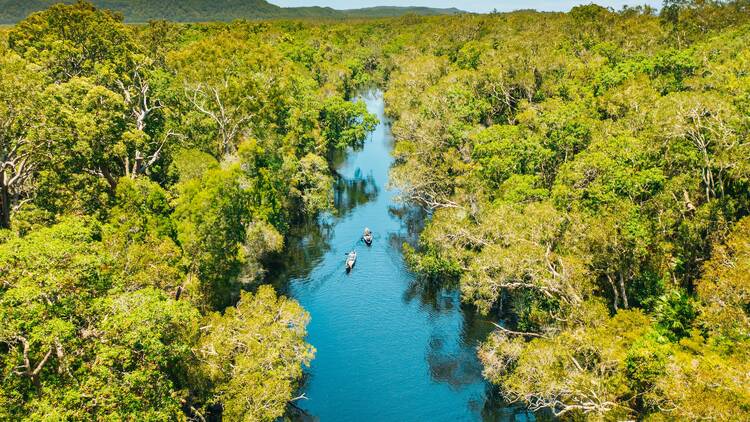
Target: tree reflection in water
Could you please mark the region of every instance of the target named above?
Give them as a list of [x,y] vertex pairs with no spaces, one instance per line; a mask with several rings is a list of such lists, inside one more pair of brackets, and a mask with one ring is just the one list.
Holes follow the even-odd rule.
[[[433,316],[453,313],[458,307],[462,317],[461,332],[456,343],[450,344],[455,335],[451,333],[433,332],[427,347],[426,360],[429,366],[431,378],[436,382],[444,383],[457,390],[473,384],[482,378],[482,367],[476,356],[476,349],[494,329],[493,324],[477,313],[473,307],[461,303],[457,284],[449,280],[433,280],[417,277],[408,285],[403,294],[403,302],[408,303],[416,301]],[[468,404],[475,413],[480,414],[483,421],[522,421],[531,420],[542,421],[551,419],[551,415],[543,412],[530,412],[521,406],[510,404],[505,401],[496,387],[488,384],[483,395],[477,397]],[[419,235],[429,217],[426,211],[418,207],[402,204],[389,207],[389,214],[400,219],[405,230],[388,236],[391,249],[401,252],[405,243],[417,248]]]
[[379,189],[372,175],[362,176],[361,171],[357,170],[353,178],[346,178],[336,175],[333,187],[333,201],[334,209],[332,213],[324,213],[316,218],[312,218],[293,226],[288,235],[283,250],[275,256],[271,257],[268,267],[274,269],[267,274],[265,282],[272,284],[282,294],[289,294],[289,279],[306,279],[322,258],[331,249],[330,242],[333,235],[336,221],[346,216],[359,206],[375,200],[379,193]]

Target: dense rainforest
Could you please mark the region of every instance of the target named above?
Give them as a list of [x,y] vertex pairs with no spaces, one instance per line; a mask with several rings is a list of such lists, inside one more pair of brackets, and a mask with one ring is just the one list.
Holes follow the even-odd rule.
[[304,52],[304,39],[293,39],[283,27],[244,23],[233,26],[179,27],[159,21],[139,28],[125,26],[117,15],[85,3],[55,6],[31,16],[4,34],[0,55],[0,224],[5,230],[0,231],[0,420],[37,419],[124,419],[169,420],[182,416],[200,420],[222,413],[227,419],[270,420],[282,415],[315,348],[304,341],[308,314],[294,301],[278,296],[269,286],[256,286],[264,271],[263,260],[282,246],[284,232],[296,221],[330,207],[332,178],[327,158],[332,150],[361,143],[376,119],[365,112],[364,105],[346,100],[352,72]]
[[53,6],[0,33],[0,373],[0,419],[182,419],[275,420],[296,397],[304,366],[314,358],[315,348],[304,341],[309,315],[295,301],[276,294],[263,280],[270,257],[282,250],[285,234],[295,223],[331,209],[332,152],[361,144],[377,121],[352,96],[358,86],[381,85],[396,142],[391,180],[404,200],[429,210],[429,220],[416,247],[406,247],[408,261],[422,282],[460,290],[464,301],[498,326],[478,350],[485,376],[506,400],[565,419],[750,420],[750,6],[749,2],[667,1],[658,13],[647,6],[612,11],[592,4],[563,13],[518,12],[503,14],[399,18],[319,24],[305,21],[124,25],[121,16],[85,3]]

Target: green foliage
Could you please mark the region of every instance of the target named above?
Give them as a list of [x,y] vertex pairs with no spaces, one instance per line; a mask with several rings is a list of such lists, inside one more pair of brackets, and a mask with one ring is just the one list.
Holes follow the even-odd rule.
[[460,275],[461,271],[460,265],[456,262],[452,262],[440,256],[438,252],[434,251],[418,253],[411,245],[403,244],[405,260],[420,276],[430,280],[449,281],[455,279]]
[[[260,421],[272,421],[283,415],[287,401],[296,389],[296,381],[302,376],[302,365],[308,365],[316,350],[304,342],[309,315],[294,301],[277,297],[271,286],[262,286],[255,294],[243,293],[236,307],[231,307],[222,315],[217,313],[208,317],[207,330],[200,343],[199,356],[203,370],[213,386],[214,399],[222,403],[224,416],[233,420]],[[272,341],[276,346],[273,350],[266,346]]]
[[689,330],[697,316],[697,312],[691,299],[688,295],[680,291],[674,290],[659,297],[654,306],[654,315],[658,326],[667,337],[674,341],[689,335]]
[[[277,297],[270,288],[261,287],[255,296],[241,291],[262,284],[269,256],[282,250],[285,232],[296,220],[328,210],[332,202],[330,164],[324,157],[334,149],[361,144],[376,122],[362,105],[344,99],[367,76],[335,73],[336,63],[365,71],[364,61],[347,62],[342,54],[302,56],[288,54],[294,47],[332,41],[306,24],[252,24],[177,26],[161,22],[142,27],[125,26],[120,15],[84,3],[60,4],[33,15],[0,36],[0,270],[0,419],[125,419],[166,420],[221,417],[272,420],[282,414],[314,352],[304,341],[308,316],[293,300]],[[212,344],[224,352],[221,363],[202,354],[202,346]],[[237,340],[253,346],[252,352],[232,349]],[[200,330],[215,319],[223,331]],[[208,367],[220,363],[224,370],[220,375]],[[283,38],[293,45],[278,45]]]
[[534,175],[551,159],[552,152],[543,147],[538,140],[533,138],[529,139],[517,126],[510,126],[494,125],[476,134],[473,140],[474,146],[472,157],[478,165],[478,175],[489,188],[495,190],[501,187],[506,180],[513,176]]
[[11,210],[18,205],[19,198],[28,193],[34,174],[34,167],[38,166],[42,156],[47,152],[43,141],[35,136],[34,129],[42,88],[42,75],[37,68],[13,52],[3,50],[0,54],[0,228],[10,228]]
[[94,306],[103,318],[95,329],[101,337],[95,343],[91,352],[96,358],[88,369],[91,373],[80,387],[80,400],[86,397],[95,398],[87,403],[77,403],[86,414],[112,418],[127,418],[135,416],[163,420],[174,418],[181,414],[181,401],[186,397],[188,385],[184,375],[193,359],[191,347],[196,342],[199,331],[199,312],[187,302],[169,299],[162,291],[148,288],[104,298],[96,302]]
[[109,224],[104,225],[102,239],[108,251],[115,259],[114,268],[120,272],[123,288],[127,289],[147,287],[153,287],[172,292],[183,283],[184,274],[180,266],[183,253],[175,242],[176,228],[171,216],[172,210],[167,193],[157,184],[142,178],[134,180],[123,178],[118,185],[115,205],[110,212]]
[[475,42],[467,42],[459,51],[456,59],[456,63],[460,68],[467,69],[476,69],[479,65],[482,52],[485,47]]
[[27,414],[32,418],[56,417],[78,419],[91,416],[118,418],[146,415],[150,418],[168,419],[181,412],[176,392],[180,368],[190,357],[190,346],[198,332],[198,313],[189,303],[170,300],[160,291],[149,289],[120,294],[111,288],[116,284],[116,274],[110,269],[114,261],[97,240],[99,231],[96,225],[67,219],[50,228],[34,231],[26,237],[8,241],[0,247],[0,267],[5,275],[3,287],[0,291],[0,311],[4,322],[0,338],[7,348],[3,356],[3,386],[0,395],[11,415]]
[[740,341],[747,342],[750,338],[750,273],[747,268],[750,263],[750,218],[746,217],[737,223],[726,241],[715,246],[711,259],[705,263],[703,276],[697,285],[698,294],[702,301],[702,312],[699,318],[701,325],[710,333],[720,338],[724,338],[730,341]]
[[[633,343],[628,349],[624,362],[624,367],[630,388],[634,391],[644,392],[649,395],[655,390],[657,382],[667,375],[667,365],[673,352],[672,346],[666,338],[660,335],[656,331],[648,332]],[[636,399],[635,403],[640,406],[644,406],[643,402]]]
[[[0,33],[0,405],[0,419],[215,419],[274,420],[282,415],[314,350],[304,342],[307,313],[263,284],[267,258],[282,250],[285,233],[295,222],[331,208],[331,152],[361,145],[377,122],[361,102],[349,101],[356,89],[381,83],[395,139],[392,181],[402,197],[432,211],[418,249],[404,248],[409,264],[431,282],[457,284],[464,300],[491,318],[509,322],[478,349],[489,380],[501,386],[506,399],[575,419],[749,419],[748,215],[750,211],[750,67],[747,1],[666,3],[659,18],[647,7],[615,11],[595,5],[579,6],[567,14],[518,13],[348,22],[238,22],[227,24],[125,26],[120,15],[83,3],[55,5]],[[206,16],[204,2],[188,2],[179,11],[160,2],[128,2],[125,17]],[[246,14],[252,5],[256,16],[313,13],[307,9],[282,9],[263,2],[248,2],[210,15],[219,20]],[[1,16],[38,10],[40,2],[14,3]],[[386,8],[361,13],[397,13]]]
[[333,182],[333,178],[329,175],[328,164],[322,157],[312,154],[308,154],[300,159],[296,176],[294,181],[295,187],[293,194],[301,199],[304,211],[309,214],[313,215],[319,212],[330,209],[333,202],[332,193],[330,187]]
[[121,17],[107,10],[101,10],[86,2],[78,2],[71,5],[57,4],[44,11],[30,15],[11,30],[8,41],[10,47],[33,62],[38,63],[47,69],[50,78],[57,81],[65,81],[77,77],[94,77],[99,80],[109,81],[124,73],[131,65],[132,56],[136,50],[136,46],[131,37],[130,32],[122,23]]
[[540,177],[535,175],[524,175],[514,174],[509,177],[500,185],[499,192],[499,198],[505,201],[516,203],[522,203],[532,201],[541,201],[549,197],[549,191],[543,187]]
[[218,162],[214,157],[207,153],[193,149],[185,149],[176,153],[173,159],[171,171],[174,179],[185,182],[202,177],[206,171],[214,169],[218,167]]
[[177,230],[177,238],[189,262],[189,271],[196,274],[200,282],[199,293],[205,303],[217,308],[221,308],[229,303],[234,289],[233,280],[239,274],[241,261],[240,246],[245,237],[246,224],[249,217],[246,196],[240,185],[239,174],[236,168],[209,170],[200,178],[192,179],[177,185],[178,195],[175,205],[174,218]]
[[750,398],[748,391],[750,380],[747,375],[748,365],[747,353],[743,350],[733,354],[721,353],[704,342],[700,336],[695,336],[687,340],[682,340],[681,346],[669,360],[665,376],[658,378],[653,392],[645,397],[651,404],[661,409],[674,409],[667,414],[679,419],[703,419],[744,420],[750,416]]
[[657,160],[649,150],[648,145],[636,139],[628,138],[617,138],[594,143],[571,162],[561,167],[556,179],[557,184],[553,189],[554,199],[561,207],[565,204],[577,204],[594,210],[614,204],[619,200],[626,199],[640,204],[659,193],[665,181],[664,171],[657,167]]
[[327,100],[321,110],[321,119],[324,139],[326,139],[331,148],[344,148],[348,146],[357,146],[363,143],[367,134],[372,131],[377,123],[377,118],[373,115],[367,113],[364,102],[359,101],[354,103],[342,100],[334,97]]
[[[748,378],[742,375],[748,306],[744,298],[741,233],[723,241],[733,227],[743,233],[742,217],[750,213],[748,198],[748,120],[746,96],[748,61],[741,46],[748,42],[747,1],[730,2],[669,2],[658,19],[651,8],[613,10],[592,4],[573,8],[568,14],[544,15],[529,12],[439,21],[412,20],[391,54],[386,100],[396,142],[392,181],[405,198],[433,211],[416,251],[408,250],[408,263],[421,274],[433,280],[458,280],[463,300],[476,306],[479,311],[509,324],[492,335],[479,350],[487,378],[499,385],[507,400],[522,402],[533,409],[546,408],[572,419],[745,419]],[[710,375],[711,368],[725,370],[727,375]],[[715,382],[722,392],[707,387]],[[736,416],[725,412],[740,407]],[[690,400],[692,394],[706,403]]]
[[627,353],[627,347],[649,329],[648,319],[638,311],[622,311],[608,321],[599,308],[591,317],[597,315],[599,320],[588,320],[583,327],[566,330],[552,337],[544,337],[525,342],[519,338],[513,339],[498,331],[480,348],[479,355],[485,365],[485,376],[503,387],[503,394],[513,400],[529,395],[535,397],[534,408],[548,407],[558,416],[569,414],[578,415],[589,414],[595,417],[622,417],[628,413],[627,397],[633,394],[628,385],[629,380],[626,374],[626,361],[633,363],[638,359]]
[[[164,400],[172,395],[171,371],[191,352],[181,336],[197,334],[197,312],[186,302],[169,302],[163,293],[151,290],[108,296],[109,290],[115,282],[115,273],[110,270],[113,260],[96,240],[100,233],[95,225],[68,220],[51,228],[34,231],[25,238],[12,240],[2,245],[0,264],[6,277],[1,294],[4,325],[0,340],[7,345],[10,353],[4,356],[6,381],[24,395],[12,397],[13,390],[3,390],[3,395],[16,410],[30,412],[38,417],[55,415],[77,418],[92,414],[104,415],[161,414],[163,418],[179,413],[179,404],[172,399]],[[139,384],[149,384],[155,389],[144,392]],[[81,366],[93,356],[98,357],[90,366]],[[166,325],[154,318],[157,314]],[[15,401],[26,396],[23,402]]]

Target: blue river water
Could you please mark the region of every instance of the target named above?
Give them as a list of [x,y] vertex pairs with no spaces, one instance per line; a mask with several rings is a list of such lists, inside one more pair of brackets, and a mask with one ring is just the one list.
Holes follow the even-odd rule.
[[[296,405],[307,413],[307,419],[329,421],[490,421],[534,420],[534,416],[516,408],[503,406],[481,375],[481,366],[476,357],[476,347],[492,329],[492,325],[461,305],[458,293],[421,282],[407,268],[402,255],[402,244],[415,241],[422,222],[421,212],[396,201],[394,191],[387,188],[393,142],[380,91],[370,91],[359,96],[381,122],[361,148],[351,150],[339,157],[335,165],[339,176],[334,190],[336,212],[300,227],[290,237],[284,256],[270,277],[282,292],[295,298],[311,315],[307,340],[318,350],[301,388],[308,400],[297,400]],[[356,267],[348,275],[345,270],[346,253],[353,249],[358,252]],[[360,239],[365,226],[375,233],[374,244],[369,248]]]

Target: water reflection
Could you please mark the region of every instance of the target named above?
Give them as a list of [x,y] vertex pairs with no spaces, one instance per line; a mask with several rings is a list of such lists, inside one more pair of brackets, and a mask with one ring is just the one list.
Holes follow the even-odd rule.
[[481,418],[483,422],[518,422],[525,421],[550,422],[556,420],[550,412],[545,411],[531,412],[516,404],[508,403],[495,387],[488,385],[483,397],[483,403],[477,402],[471,404],[477,406],[480,411]]
[[427,214],[422,208],[406,204],[394,204],[388,207],[388,212],[390,216],[399,219],[407,232],[402,232],[394,233],[394,241],[398,241],[398,248],[400,249],[403,243],[407,243],[413,247],[417,246],[420,234],[424,226],[426,220]]
[[354,178],[337,177],[334,187],[334,205],[338,218],[344,217],[355,208],[376,199],[379,192],[379,188],[375,182],[374,178],[371,174],[363,177],[361,169],[357,169]]
[[265,282],[273,285],[279,293],[289,295],[289,285],[288,280],[297,278],[304,279],[308,277],[310,272],[330,248],[330,240],[333,234],[334,220],[328,216],[323,216],[314,220],[309,220],[292,228],[287,237],[285,245],[281,253],[271,258],[268,267],[273,269],[267,275]]
[[357,207],[376,199],[379,193],[379,189],[372,175],[363,176],[361,170],[356,172],[354,178],[346,178],[336,174],[333,190],[334,213],[326,213],[316,218],[302,222],[291,229],[287,237],[285,247],[279,255],[271,258],[268,266],[274,270],[267,277],[266,282],[272,284],[283,294],[288,294],[289,279],[306,279],[311,271],[330,248],[330,242],[334,232],[334,228],[337,220],[344,217]]
[[[457,311],[462,315],[462,322],[458,338],[453,332],[447,333],[433,333],[428,346],[427,356],[431,377],[438,382],[444,382],[454,388],[458,388],[475,383],[477,379],[481,379],[481,365],[475,356],[476,348],[487,336],[492,331],[493,325],[478,316],[473,308],[461,304],[459,294],[456,289],[442,286],[440,282],[418,278],[414,280],[404,292],[403,299],[406,303],[418,300],[423,308],[428,309],[431,315],[450,314]],[[454,343],[450,345],[451,338]]]
[[481,377],[481,365],[473,356],[474,351],[463,347],[455,348],[448,344],[444,338],[440,336],[433,336],[430,340],[427,355],[427,360],[430,367],[430,375],[434,381],[446,383],[454,389],[458,389],[475,383],[477,379]]
[[429,309],[431,313],[437,313],[452,312],[455,307],[455,299],[453,295],[447,294],[445,290],[439,286],[439,283],[421,279],[414,279],[403,292],[403,302],[408,303],[418,300],[421,306]]

